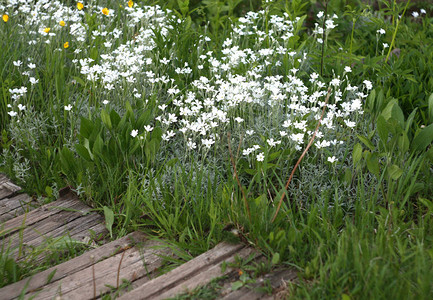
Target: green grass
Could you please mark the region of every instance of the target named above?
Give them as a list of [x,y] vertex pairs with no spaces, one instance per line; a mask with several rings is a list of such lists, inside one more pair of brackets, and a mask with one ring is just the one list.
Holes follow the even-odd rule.
[[[52,11],[42,7],[33,24],[15,7],[0,7],[0,13],[9,15],[8,22],[0,21],[0,69],[0,128],[2,132],[0,170],[6,173],[29,193],[54,199],[58,189],[66,185],[72,185],[84,200],[106,215],[115,238],[134,230],[141,230],[169,241],[181,249],[181,259],[186,260],[209,249],[222,240],[248,241],[271,257],[278,257],[281,265],[297,266],[300,281],[290,285],[288,293],[294,298],[397,299],[427,299],[432,297],[432,237],[433,87],[432,73],[433,7],[428,1],[381,1],[371,7],[358,0],[302,1],[188,1],[136,1],[132,9],[115,1],[89,1],[80,12],[73,1],[51,2]],[[316,128],[329,85],[332,92],[315,143],[300,162],[287,189],[286,182]],[[13,89],[27,87],[27,92],[18,99]],[[162,5],[155,17],[147,5]],[[290,135],[305,132],[299,143]],[[55,36],[47,37],[41,32],[48,27]],[[111,11],[107,17],[100,12],[105,5]],[[332,142],[330,146],[316,147],[324,140]],[[146,13],[134,20],[139,7]],[[327,10],[326,20],[317,13]],[[246,13],[262,10],[257,16]],[[276,204],[283,198],[279,212]],[[20,279],[12,276],[7,283]],[[57,25],[64,19],[66,26]]]

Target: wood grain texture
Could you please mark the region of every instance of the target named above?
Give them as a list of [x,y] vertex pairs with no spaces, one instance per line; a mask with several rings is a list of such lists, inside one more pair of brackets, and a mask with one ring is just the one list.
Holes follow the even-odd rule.
[[[221,243],[211,250],[206,252],[190,261],[167,273],[147,283],[118,298],[123,300],[132,299],[161,299],[178,291],[178,286],[180,286],[179,290],[185,287],[193,287],[195,282],[202,284],[215,274],[221,271],[220,264],[223,261],[234,257],[235,254],[241,251],[244,246],[240,244],[235,245],[226,243]],[[209,276],[204,279],[204,275],[207,270],[209,272]]]
[[[30,278],[27,278],[15,283],[0,289],[0,293],[2,299],[12,299],[18,297],[27,284],[27,291],[29,292],[38,290],[39,289],[46,285],[48,276],[54,272],[55,272],[51,280],[51,283],[58,282],[70,275],[78,272],[90,266],[96,262],[101,261],[118,253],[122,253],[124,248],[137,244],[143,243],[147,240],[143,233],[134,232],[124,237],[89,251],[73,259],[39,273]],[[146,241],[148,246],[156,243],[148,241]]]
[[25,194],[20,194],[9,198],[5,198],[0,201],[0,222],[4,222],[13,218],[19,215],[21,215],[34,209],[37,204],[32,198]]
[[65,234],[76,226],[83,227],[87,222],[96,218],[102,221],[102,218],[98,215],[94,214],[88,215],[84,215],[80,212],[63,211],[59,211],[59,213],[49,218],[42,219],[41,221],[28,225],[26,221],[22,229],[7,237],[2,240],[1,244],[6,244],[10,243],[11,248],[15,247],[20,243],[31,245],[36,245],[33,240],[41,241],[45,237],[51,236],[54,237]]
[[70,193],[66,195],[51,203],[45,205],[28,213],[7,221],[4,223],[0,229],[0,238],[4,238],[5,236],[10,235],[18,231],[23,228],[23,224],[26,227],[41,221],[64,210],[73,209],[74,210],[84,209],[83,213],[84,212],[88,212],[89,208],[83,204],[77,199],[76,195]]
[[[207,284],[214,279],[230,273],[237,272],[227,268],[223,273],[221,270],[222,261],[214,264],[205,270],[203,270],[199,273],[189,278],[185,278],[180,282],[178,282],[175,286],[168,290],[159,294],[154,294],[156,295],[150,299],[165,299],[173,297],[178,294],[192,290],[198,287],[203,286]],[[235,263],[235,255],[241,258],[245,258],[252,254],[257,255],[259,254],[251,248],[244,248],[242,249],[226,259],[223,260],[228,263]]]
[[[30,292],[27,296],[35,296],[35,299],[51,299],[61,295],[62,299],[93,299],[95,295],[93,290],[96,289],[96,297],[110,292],[112,287],[117,287],[117,280],[118,276],[120,285],[123,279],[129,281],[133,281],[151,274],[162,265],[163,260],[158,254],[167,252],[164,250],[153,250],[152,247],[158,245],[158,242],[150,241],[146,241],[131,248],[127,247],[115,252],[117,254],[106,255],[105,259],[97,261],[95,256],[86,256],[87,261],[90,261],[90,265],[75,271],[62,279],[43,286],[39,291]],[[80,256],[78,259],[83,260]]]
[[15,195],[15,193],[21,190],[21,188],[9,180],[5,175],[1,174],[0,175],[0,200]]

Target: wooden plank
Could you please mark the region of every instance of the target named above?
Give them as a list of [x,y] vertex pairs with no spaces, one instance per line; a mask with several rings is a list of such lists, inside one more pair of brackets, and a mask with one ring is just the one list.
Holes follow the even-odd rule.
[[233,292],[230,287],[227,287],[228,294],[227,292],[224,297],[221,297],[221,299],[226,300],[244,300],[267,299],[274,299],[274,295],[269,295],[258,291],[257,288],[263,286],[264,282],[268,282],[274,293],[282,286],[285,282],[294,280],[297,276],[296,271],[292,268],[280,269],[274,270],[270,273],[256,279],[256,283],[249,284],[249,288],[247,287],[243,287]]
[[[171,298],[180,293],[195,289],[195,288],[203,286],[209,283],[213,279],[232,273],[237,272],[228,268],[223,273],[221,270],[221,262],[214,265],[190,278],[185,278],[181,281],[177,283],[174,287],[160,294],[159,293],[148,299],[164,299]],[[252,254],[259,255],[254,249],[250,248],[244,248],[223,261],[230,263],[235,263],[235,256],[239,256],[241,258],[245,258]]]
[[[56,266],[41,272],[29,278],[17,282],[0,289],[0,295],[4,295],[4,299],[12,299],[18,297],[27,284],[27,291],[34,291],[46,285],[48,276],[53,273],[55,273],[51,280],[52,283],[56,282],[72,274],[91,266],[96,261],[100,261],[122,251],[121,249],[125,247],[146,241],[144,234],[134,232],[129,235],[89,251],[80,256]],[[148,246],[153,242],[147,241]]]
[[[47,240],[49,245],[49,239],[62,237],[63,236],[67,236],[74,240],[83,241],[84,237],[90,237],[89,229],[96,225],[101,224],[102,232],[97,232],[99,233],[106,232],[105,227],[101,223],[102,221],[102,217],[96,214],[90,215],[78,218],[72,221],[67,224],[60,227],[55,227],[56,224],[46,232],[42,232],[35,228],[31,228],[34,230],[23,236],[23,243],[24,253],[27,248],[33,249],[31,248],[46,244]],[[11,243],[11,248],[14,247],[18,248],[20,241],[18,234]],[[12,251],[11,254],[16,258],[18,258],[18,249]],[[41,259],[45,257],[45,255],[42,255],[38,258]],[[25,259],[23,256],[20,260]]]
[[64,210],[70,209],[74,209],[83,210],[83,213],[89,211],[89,208],[80,202],[75,194],[70,193],[51,203],[45,205],[28,213],[7,221],[0,227],[0,239],[12,234],[22,229],[24,224],[26,227],[41,221],[49,217],[59,213]]
[[[96,289],[96,297],[111,291],[110,286],[117,287],[117,277],[121,285],[123,279],[132,281],[150,274],[156,270],[162,265],[163,259],[157,254],[166,252],[166,250],[150,250],[151,247],[157,245],[155,242],[147,242],[139,246],[135,246],[80,270],[72,273],[60,280],[58,280],[42,287],[42,290],[29,293],[27,296],[35,296],[35,299],[52,299],[59,295],[64,299],[94,299]],[[91,256],[87,258],[91,260]]]
[[[83,215],[82,211],[87,212],[91,209],[82,203],[75,203],[77,204],[73,207],[79,211],[64,211],[58,210],[58,214],[53,215],[49,218],[45,218],[28,226],[27,219],[20,230],[5,238],[0,241],[0,245],[8,245],[9,248],[17,247],[20,243],[25,244],[32,244],[31,241],[45,235],[57,236],[60,234],[65,234],[73,226],[80,224],[80,221],[75,219],[81,219],[85,223],[88,217],[93,218],[100,215],[95,214],[87,216],[83,219],[82,215]],[[27,215],[30,216],[31,212]],[[53,234],[49,233],[53,232]]]
[[21,188],[13,183],[8,179],[4,176],[1,178],[0,185],[0,200],[4,198],[13,196],[15,193],[21,190]]
[[7,178],[5,174],[1,173],[0,174],[0,184],[3,183],[6,179],[7,181]]
[[[100,224],[95,225],[71,236],[68,234],[67,236],[76,241],[84,242],[89,241],[91,237],[95,236],[96,237],[100,235],[101,233],[104,237],[107,233],[107,230],[104,224],[98,223]],[[44,254],[33,259],[36,265],[37,264],[41,264],[45,258],[46,257]],[[26,258],[24,257],[23,257],[19,260],[23,260]]]
[[28,212],[34,209],[37,204],[32,198],[25,194],[20,194],[10,198],[5,198],[0,201],[0,222],[4,222],[24,213]]
[[172,289],[176,286],[183,283],[188,279],[194,277],[196,281],[204,271],[209,269],[214,266],[219,265],[222,261],[232,257],[244,247],[242,244],[236,244],[221,243],[211,250],[206,252],[190,261],[167,273],[149,282],[118,298],[119,299],[159,299],[159,295],[166,295],[165,293]]

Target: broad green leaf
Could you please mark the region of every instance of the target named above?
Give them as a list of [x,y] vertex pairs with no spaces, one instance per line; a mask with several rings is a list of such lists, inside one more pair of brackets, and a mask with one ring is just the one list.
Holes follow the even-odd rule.
[[370,140],[363,136],[359,135],[357,135],[357,136],[361,142],[365,144],[371,151],[374,151],[375,149],[375,147]]
[[94,60],[95,61],[97,61],[98,57],[98,49],[96,47],[92,47],[94,48],[91,48],[90,53],[90,58]]
[[341,300],[351,300],[351,297],[350,296],[346,294],[342,294],[341,296]]
[[346,185],[347,186],[351,184],[352,182],[352,173],[350,168],[346,168],[344,174],[343,180]]
[[356,143],[353,149],[353,164],[354,166],[358,164],[362,157],[362,147],[360,143]]
[[286,233],[285,230],[282,229],[278,231],[275,237],[276,240],[279,240],[285,237]]
[[371,90],[369,95],[366,100],[366,106],[370,111],[370,112],[374,113],[376,98],[376,90],[374,89],[372,90]]
[[419,199],[418,197],[418,201],[420,202],[429,209],[430,212],[433,212],[433,203],[432,201],[425,198],[420,197]]
[[366,159],[367,163],[367,167],[370,172],[378,177],[379,177],[380,173],[379,162],[377,153],[368,153]]
[[80,134],[83,137],[89,139],[93,131],[94,127],[93,122],[87,118],[81,117]]
[[101,118],[103,122],[107,127],[110,131],[112,129],[112,125],[111,121],[110,116],[105,110],[106,109],[102,109],[101,112]]
[[131,120],[133,116],[134,116],[132,107],[129,101],[126,101],[125,105],[126,107],[126,114],[127,118],[129,118]]
[[269,162],[279,157],[280,157],[281,151],[277,151],[277,152],[272,153],[268,155],[267,160]]
[[155,127],[153,131],[152,132],[151,137],[152,141],[153,139],[158,140],[160,141],[162,136],[162,129],[159,127]]
[[386,150],[388,148],[387,146],[389,134],[388,126],[387,122],[383,116],[381,114],[377,119],[377,132]]
[[64,146],[60,152],[60,160],[62,168],[62,172],[66,175],[70,174],[74,170],[75,160],[73,152],[70,150],[65,146]]
[[278,264],[280,261],[280,255],[278,252],[273,255],[271,263],[274,265]]
[[51,197],[53,194],[53,190],[50,186],[46,186],[45,188],[45,192],[46,192],[48,197]]
[[412,125],[413,120],[416,114],[418,108],[415,108],[412,112],[408,117],[406,121],[405,132],[408,133],[410,128]]
[[94,154],[96,154],[101,155],[103,151],[104,142],[103,141],[100,134],[98,134],[94,142],[93,148],[92,150]]
[[92,159],[87,148],[84,146],[80,144],[76,144],[75,147],[76,150],[79,155],[79,156],[88,161],[92,161]]
[[401,153],[405,153],[409,150],[410,144],[409,138],[408,137],[406,133],[407,132],[401,132],[398,137],[397,144],[398,142],[398,146],[401,151]]
[[402,129],[404,128],[405,120],[404,115],[402,110],[398,104],[397,102],[393,107],[392,112],[391,110],[392,115],[391,115],[393,119],[398,121],[399,124]]
[[131,144],[127,150],[130,155],[134,154],[140,146],[140,143],[138,139],[130,139]]
[[394,165],[389,166],[388,170],[388,174],[391,179],[396,180],[401,177],[402,173],[403,175],[403,170],[399,167],[397,165],[393,164]]
[[167,168],[168,167],[173,167],[179,160],[178,158],[174,158],[170,160],[166,163]]
[[83,144],[83,146],[87,149],[90,156],[91,161],[92,160],[94,159],[92,151],[90,144],[90,141],[88,139],[84,139]]
[[426,156],[430,161],[431,162],[433,163],[433,147],[431,147],[428,151],[427,149]]
[[422,151],[433,142],[433,124],[430,124],[430,125],[420,130],[420,132],[415,137],[412,142],[411,147],[413,151]]
[[76,80],[74,81],[80,84],[80,85],[85,86],[85,84],[84,80],[79,77],[75,76],[73,76],[73,80]]
[[244,169],[244,172],[250,175],[254,175],[258,172],[257,171],[256,169],[251,169],[247,168],[249,169]]
[[232,283],[231,286],[232,291],[235,291],[239,289],[243,286],[243,283],[240,281],[236,281]]
[[256,206],[260,207],[262,204],[266,203],[267,199],[267,198],[265,194],[263,194],[254,199],[254,201],[256,205]]
[[112,227],[114,223],[114,215],[113,211],[109,208],[105,206],[103,208],[104,211],[105,221],[106,228],[109,230],[110,236],[111,238],[112,236]]
[[121,119],[119,115],[115,110],[111,110],[110,115],[110,117],[111,123],[113,127],[117,127]]
[[391,99],[388,103],[384,109],[381,114],[387,121],[391,119],[397,121],[401,128],[404,128],[404,116],[402,111],[398,104],[397,100],[395,99]]
[[177,0],[178,5],[183,16],[185,16],[189,11],[189,0]]
[[149,124],[151,120],[151,111],[149,108],[141,113],[139,117],[136,125],[139,127],[143,127],[145,125],[149,125]]

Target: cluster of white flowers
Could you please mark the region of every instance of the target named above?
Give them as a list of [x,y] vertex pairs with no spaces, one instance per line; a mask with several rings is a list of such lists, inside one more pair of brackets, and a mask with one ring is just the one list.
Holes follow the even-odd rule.
[[[79,63],[81,74],[85,75],[88,81],[98,82],[105,90],[123,89],[125,84],[133,84],[137,81],[136,76],[140,74],[145,75],[142,79],[151,84],[161,81],[166,83],[170,80],[166,77],[155,77],[154,68],[153,53],[156,46],[154,40],[155,36],[154,29],[158,28],[163,38],[167,35],[169,30],[174,28],[170,24],[171,18],[162,10],[158,6],[141,8],[135,5],[133,9],[128,7],[128,14],[133,17],[128,19],[128,24],[134,26],[141,21],[142,26],[132,40],[120,45],[115,49],[110,48],[119,38],[121,31],[114,29],[111,33],[94,31],[93,36],[97,32],[102,35],[106,36],[105,41],[106,49],[101,49],[102,53],[97,64],[92,58],[85,58],[74,60],[75,63]],[[166,64],[170,61],[164,57],[161,62]],[[137,87],[145,85],[143,80]]]
[[415,11],[412,12],[412,16],[415,18],[418,18],[420,15],[425,14],[426,14],[426,10],[424,9],[420,9],[420,10],[419,12]]
[[[288,18],[271,16],[268,34],[260,31],[264,12],[250,12],[234,27],[232,37],[224,41],[221,53],[207,52],[199,56],[199,64],[209,71],[203,71],[199,78],[191,83],[184,94],[177,89],[172,94],[170,110],[166,110],[166,105],[160,105],[160,114],[156,119],[166,130],[162,138],[167,141],[176,136],[176,130],[180,133],[188,149],[195,149],[199,144],[208,150],[229,131],[246,134],[245,147],[242,152],[246,157],[261,148],[294,146],[299,151],[313,133],[312,128],[320,117],[328,86],[320,80],[318,74],[312,74],[310,80],[312,87],[308,88],[301,79],[296,76],[298,69],[294,67],[295,62],[302,62],[307,56],[303,53],[297,53],[287,47],[287,38],[293,34],[293,25]],[[373,86],[366,80],[363,91],[351,86],[348,77],[343,78],[334,78],[331,83],[334,104],[329,105],[322,122],[323,126],[317,134],[316,148],[322,148],[341,143],[343,141],[326,140],[326,136],[338,127],[345,126],[352,129],[356,124],[354,120],[357,114],[362,114],[362,100],[368,96],[362,92],[370,90]],[[257,119],[269,118],[273,114],[272,118],[281,119],[281,123],[273,124],[280,136],[268,136],[265,145],[259,146],[255,132],[264,130],[255,127]],[[283,61],[284,57],[290,58],[291,72],[285,76],[277,75],[268,75],[268,65],[279,66],[273,62]],[[243,46],[246,38],[255,40],[251,47]],[[255,156],[258,161],[264,160],[264,152]],[[329,30],[335,27],[332,22],[335,16],[327,24]],[[268,45],[266,38],[272,41],[271,46],[262,47]],[[352,68],[346,67],[345,72],[350,73]],[[252,146],[248,146],[248,141],[254,142]]]
[[[372,86],[366,79],[362,88],[351,86],[348,75],[352,69],[346,65],[343,77],[335,77],[328,84],[319,79],[319,74],[313,73],[306,79],[298,75],[308,57],[307,53],[294,51],[289,40],[294,34],[299,19],[291,21],[288,14],[267,16],[264,11],[249,12],[233,25],[232,35],[224,42],[221,50],[208,50],[205,45],[211,39],[204,35],[194,48],[198,56],[197,71],[166,48],[164,52],[159,47],[156,40],[168,41],[176,25],[183,22],[168,11],[164,11],[158,6],[143,6],[135,5],[118,12],[110,8],[108,14],[102,7],[86,4],[85,9],[91,13],[96,13],[99,25],[88,27],[83,10],[65,5],[58,1],[41,0],[37,1],[15,0],[9,2],[3,9],[24,15],[29,40],[44,43],[52,40],[68,49],[69,45],[57,40],[62,30],[67,32],[74,57],[71,61],[98,92],[103,105],[122,105],[124,100],[115,91],[130,91],[133,97],[143,99],[145,104],[153,96],[157,117],[143,128],[133,128],[130,134],[131,138],[142,138],[157,126],[162,128],[162,141],[167,146],[171,140],[178,140],[189,150],[202,149],[206,152],[213,147],[221,147],[218,142],[230,132],[237,136],[246,136],[242,145],[242,155],[251,158],[255,153],[255,160],[264,161],[269,150],[291,147],[299,151],[314,133],[314,129],[322,113],[329,88],[332,95],[322,120],[322,125],[316,135],[315,147],[320,149],[340,144],[333,133],[340,128],[352,128],[356,126],[357,115],[362,114],[362,104]],[[126,13],[126,26],[136,33],[126,38],[122,29],[112,27],[113,17],[118,13]],[[32,73],[37,66],[29,60],[27,74],[30,86],[38,84],[39,79]],[[327,16],[325,23],[325,35],[335,28],[337,15]],[[28,92],[26,86],[10,90],[11,98],[17,100]],[[319,40],[324,30],[320,24],[325,14],[320,12],[314,32]],[[86,44],[99,39],[104,41],[96,54]],[[76,105],[65,98],[61,107],[70,112]],[[12,63],[19,69],[26,67],[24,63],[18,60]],[[17,114],[11,110],[10,115]]]
[[[325,15],[323,11],[320,11],[317,15],[318,20],[322,22],[320,24],[315,22],[315,27],[313,31],[313,33],[316,35],[317,41],[320,44],[324,43],[323,38],[323,34],[324,32],[326,37],[327,37],[331,30],[338,26],[334,22],[336,21],[333,21],[339,17],[335,14],[331,15],[333,16],[327,15],[325,22],[325,24],[323,24],[323,19]],[[325,33],[324,31],[325,28]]]

